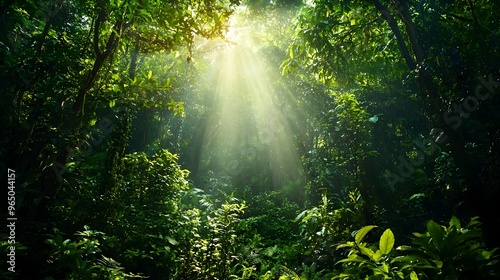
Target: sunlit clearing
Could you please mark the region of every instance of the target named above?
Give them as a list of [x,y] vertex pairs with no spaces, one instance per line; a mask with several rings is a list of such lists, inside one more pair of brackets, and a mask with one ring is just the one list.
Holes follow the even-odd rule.
[[[213,114],[208,124],[209,129],[205,137],[205,147],[204,158],[211,158],[209,165],[219,170],[214,170],[219,177],[224,176],[232,177],[236,176],[245,177],[244,173],[249,173],[250,169],[260,168],[270,173],[271,181],[269,186],[282,186],[288,182],[299,179],[300,160],[290,132],[290,127],[287,120],[282,113],[282,108],[277,107],[276,90],[273,86],[271,77],[276,75],[267,72],[263,60],[252,48],[252,41],[250,37],[248,28],[239,27],[229,31],[227,38],[229,42],[221,55],[220,61],[221,65],[216,88],[216,99],[214,107],[218,114]],[[280,69],[275,69],[278,74]]]

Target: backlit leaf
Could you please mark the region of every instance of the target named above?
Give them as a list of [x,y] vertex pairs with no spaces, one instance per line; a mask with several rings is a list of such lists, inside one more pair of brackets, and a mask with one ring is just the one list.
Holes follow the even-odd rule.
[[377,227],[378,226],[370,225],[362,228],[356,233],[355,237],[355,241],[356,243],[360,243],[367,233],[372,230],[372,229]]
[[395,238],[393,233],[390,229],[386,229],[388,230],[385,230],[380,239],[379,243],[379,247],[382,254],[389,254],[391,251],[393,247],[395,242]]
[[166,238],[169,243],[173,245],[177,245],[179,244],[177,240],[176,242],[176,240],[172,238],[167,236]]

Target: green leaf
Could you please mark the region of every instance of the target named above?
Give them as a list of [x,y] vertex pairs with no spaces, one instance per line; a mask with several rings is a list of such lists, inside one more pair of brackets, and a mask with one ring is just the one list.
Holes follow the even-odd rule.
[[402,246],[398,246],[396,249],[396,250],[405,251],[409,251],[414,250],[414,248],[410,246],[406,245],[400,245]]
[[373,258],[373,257],[375,253],[369,248],[363,245],[359,245],[359,248],[360,252],[367,256],[371,258]]
[[461,229],[461,225],[460,221],[456,216],[452,216],[452,217],[449,223],[450,227],[454,226],[459,230]]
[[372,258],[375,262],[379,262],[381,260],[382,254],[380,250],[378,250],[373,254]]
[[150,69],[148,72],[147,78],[148,76],[148,79],[151,79],[152,77],[152,72]]
[[417,273],[414,271],[413,270],[410,274],[410,279],[413,280],[419,280]]
[[[303,219],[303,218],[309,211],[310,210],[305,210],[298,215],[297,216],[295,219],[295,221],[299,221],[299,220]],[[301,221],[304,222],[304,220]]]
[[358,231],[355,236],[355,242],[359,244],[368,232],[372,230],[372,229],[377,227],[378,226],[371,225],[363,227],[359,230]]
[[414,194],[408,199],[411,200],[412,200],[425,197],[425,194],[423,193],[416,193],[418,194]]
[[382,254],[389,254],[391,251],[393,247],[395,242],[395,238],[393,233],[390,229],[386,229],[388,230],[385,230],[380,239],[379,243],[379,247]]
[[442,245],[445,233],[443,228],[437,223],[432,220],[430,220],[427,224],[427,229],[430,236],[431,237],[434,244],[439,251],[442,247]]
[[443,265],[443,262],[438,260],[432,260],[436,266],[437,268],[441,269]]
[[469,223],[468,222],[467,228],[469,229],[477,227],[479,227],[481,224],[479,220],[479,218],[480,217],[476,216],[472,218],[471,219]]
[[407,264],[423,265],[427,265],[429,264],[429,260],[425,258],[414,255],[407,255],[405,256],[398,256],[392,259],[391,262],[392,263],[400,263],[401,265],[406,263]]
[[355,243],[351,241],[347,242],[343,244],[338,245],[336,248],[336,249],[347,248],[345,247],[351,248],[355,246]]
[[354,254],[353,254],[346,258],[341,260],[336,263],[336,264],[341,263],[347,263],[351,262],[360,263],[364,263],[368,262],[368,260],[358,255]]
[[481,251],[481,254],[484,259],[490,259],[491,257],[499,248],[495,248],[490,251],[484,250]]
[[178,245],[179,243],[179,242],[172,238],[167,236],[166,238],[169,243],[173,245]]
[[389,272],[390,268],[388,264],[387,263],[383,263],[381,268],[384,273],[384,275],[387,275]]

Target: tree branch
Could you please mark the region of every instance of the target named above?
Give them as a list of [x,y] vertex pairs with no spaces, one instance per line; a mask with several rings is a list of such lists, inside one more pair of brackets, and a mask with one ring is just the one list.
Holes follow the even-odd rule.
[[[75,102],[72,108],[73,116],[71,116],[70,121],[73,122],[79,120],[83,116],[84,112],[84,107],[85,99],[87,92],[91,89],[98,74],[104,63],[109,56],[116,48],[123,30],[124,26],[123,22],[120,19],[114,26],[113,31],[109,37],[104,52],[99,51],[95,61],[93,67],[86,80],[82,86],[79,91]],[[70,130],[75,128],[74,124],[70,126]],[[98,32],[96,29],[96,33]]]
[[99,46],[99,39],[100,31],[99,31],[101,23],[104,21],[105,17],[105,13],[103,9],[100,9],[98,16],[95,22],[94,29],[94,43],[93,41],[94,47],[94,51],[97,57],[101,56],[101,52]]
[[391,29],[397,40],[398,46],[405,61],[408,67],[412,70],[416,69],[416,63],[409,50],[405,42],[401,32],[397,24],[397,23],[391,15],[389,11],[385,8],[379,0],[372,0],[372,2],[381,15],[386,21]]
[[424,52],[421,47],[418,41],[418,37],[415,31],[414,24],[409,11],[408,5],[406,0],[400,0],[402,1],[395,0],[398,5],[398,10],[401,16],[401,18],[405,26],[407,36],[410,43],[411,48],[415,56],[417,64],[421,64],[425,58]]

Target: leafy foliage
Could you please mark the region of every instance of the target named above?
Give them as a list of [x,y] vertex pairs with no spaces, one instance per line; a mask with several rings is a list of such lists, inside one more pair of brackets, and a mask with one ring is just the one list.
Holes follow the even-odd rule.
[[453,216],[447,228],[431,220],[427,224],[427,232],[423,234],[414,232],[413,247],[402,245],[396,248],[396,252],[392,250],[395,243],[395,237],[390,229],[386,229],[380,238],[377,249],[363,241],[364,237],[377,226],[366,226],[357,231],[354,242],[349,242],[339,245],[338,248],[350,248],[348,257],[338,261],[343,264],[345,270],[334,279],[435,279],[439,278],[448,279],[461,279],[491,277],[498,274],[496,268],[498,261],[494,256],[497,249],[487,250],[478,240],[481,234],[477,217],[473,218],[467,226],[462,229],[459,219]]
[[[3,134],[0,138],[0,168],[16,170],[15,188],[9,180],[9,206],[15,201],[16,230],[0,234],[2,250],[16,252],[16,272],[11,274],[4,261],[0,278],[39,279],[405,279],[499,279],[499,226],[500,98],[498,94],[500,54],[499,1],[433,1],[234,0],[172,1],[144,0],[8,1],[0,3],[0,122]],[[475,217],[465,226],[457,217]]]
[[[64,239],[60,232],[56,228],[54,235],[46,241],[51,247],[49,263],[54,263],[53,276],[65,275],[65,279],[120,279],[143,278],[137,275],[124,273],[124,268],[117,262],[111,258],[108,258],[101,254],[101,243],[106,241],[105,233],[92,230],[86,225],[84,232],[76,232],[77,240],[73,241],[69,239]],[[47,279],[56,279],[53,277],[48,277]]]

